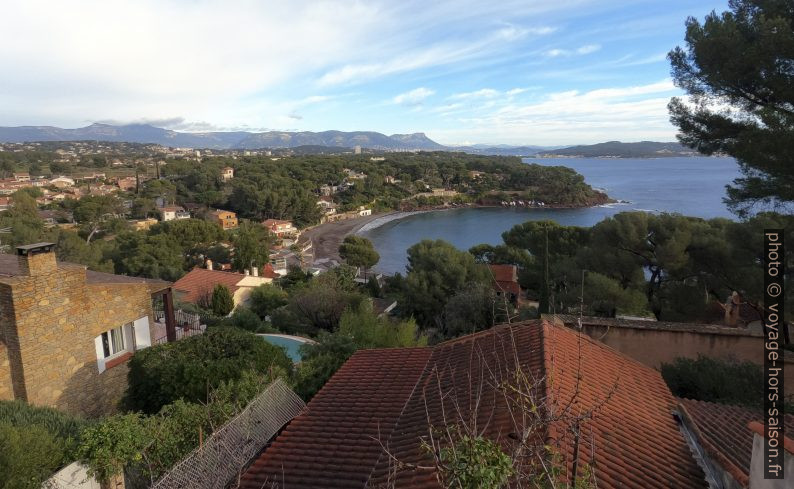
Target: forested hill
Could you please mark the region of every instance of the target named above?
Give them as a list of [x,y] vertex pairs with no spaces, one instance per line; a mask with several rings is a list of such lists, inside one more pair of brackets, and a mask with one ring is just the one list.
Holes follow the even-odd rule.
[[82,128],[69,129],[47,126],[0,127],[0,142],[20,143],[25,142],[60,141],[101,141],[157,144],[169,147],[181,147],[207,149],[237,149],[292,148],[302,146],[349,148],[358,147],[387,151],[398,150],[439,150],[445,147],[428,138],[424,133],[386,135],[371,131],[360,131],[346,132],[340,131],[302,132],[272,131],[255,133],[239,131],[225,132],[220,131],[196,133],[180,132],[161,128],[146,124],[113,125],[96,123]]
[[630,143],[625,143],[617,141],[611,141],[590,145],[581,145],[541,152],[537,155],[545,157],[584,157],[597,158],[601,157],[630,158],[677,157],[696,156],[697,152],[676,142],[658,142],[646,141]]

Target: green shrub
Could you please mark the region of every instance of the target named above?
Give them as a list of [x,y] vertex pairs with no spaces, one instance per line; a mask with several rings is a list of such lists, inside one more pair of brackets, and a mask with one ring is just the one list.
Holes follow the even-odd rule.
[[287,294],[284,290],[277,286],[269,284],[264,284],[255,288],[252,292],[249,301],[251,310],[263,319],[273,314],[275,310],[287,304]]
[[128,468],[128,475],[146,482],[159,478],[197,446],[201,436],[208,437],[215,428],[222,426],[244,408],[273,378],[247,371],[238,380],[223,382],[212,392],[208,404],[191,403],[179,400],[165,406],[156,415],[144,416],[137,413],[110,417],[85,431],[79,451],[79,458],[91,473],[106,479],[121,472],[122,468]]
[[464,435],[452,446],[442,448],[439,453],[440,471],[444,486],[448,488],[469,489],[498,489],[504,487],[514,472],[513,462],[510,456],[506,453],[493,441],[480,437],[473,437]]
[[217,284],[213,290],[210,305],[213,313],[219,316],[227,316],[234,308],[234,300],[232,295],[228,288],[221,284]]
[[238,380],[246,370],[266,374],[276,367],[281,371],[289,373],[293,365],[283,350],[246,331],[229,327],[209,328],[206,333],[181,340],[177,342],[158,345],[139,351],[129,360],[128,387],[124,402],[129,409],[151,414],[157,412],[164,406],[180,399],[190,402],[206,402],[209,391],[225,381]]
[[79,439],[81,431],[89,422],[81,418],[70,415],[52,408],[32,406],[23,401],[15,400],[13,401],[0,401],[0,420],[5,423],[22,428],[35,425],[41,426],[54,436],[68,442],[67,445],[73,444]]
[[5,422],[0,422],[0,489],[39,489],[43,481],[47,479],[68,461],[66,457],[67,450],[64,440],[59,439],[44,427],[39,425],[15,426]]
[[762,408],[764,396],[763,366],[748,362],[740,363],[734,360],[719,360],[700,356],[696,359],[678,358],[671,364],[661,364],[661,373],[673,394],[679,397],[714,402],[731,404]]

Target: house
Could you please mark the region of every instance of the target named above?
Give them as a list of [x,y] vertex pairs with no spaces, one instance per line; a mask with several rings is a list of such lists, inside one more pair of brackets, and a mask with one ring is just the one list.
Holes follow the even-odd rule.
[[49,228],[57,225],[58,223],[57,221],[59,216],[58,212],[51,210],[44,210],[40,209],[36,212],[41,220],[44,221],[45,227]]
[[16,182],[28,182],[31,180],[30,176],[28,172],[22,172],[18,173],[13,173],[13,177]]
[[222,285],[228,288],[233,297],[235,306],[246,303],[255,287],[273,282],[273,277],[259,276],[259,271],[255,268],[244,274],[215,270],[211,261],[207,259],[207,268],[195,268],[173,284],[173,289],[180,301],[201,304],[209,300],[214,289],[218,285]]
[[186,211],[183,207],[179,206],[165,206],[163,207],[157,208],[161,215],[161,221],[169,221],[181,219],[188,219],[191,217],[190,213]]
[[123,177],[118,179],[116,183],[119,189],[123,191],[130,191],[135,190],[136,186],[137,186],[137,182],[135,177]]
[[157,219],[151,218],[145,218],[147,219],[131,220],[128,221],[133,229],[136,231],[146,231],[158,222]]
[[220,225],[222,229],[227,230],[236,228],[238,225],[238,220],[235,213],[230,211],[220,210],[216,210],[209,213],[209,219],[214,222]]
[[295,236],[299,232],[292,222],[287,220],[272,219],[268,219],[262,222],[262,225],[279,238],[286,236]]
[[75,185],[75,180],[71,178],[63,176],[60,176],[55,178],[51,178],[49,181],[49,185],[53,186],[60,189],[72,187]]
[[12,201],[11,197],[5,196],[0,196],[0,211],[8,210],[12,205]]
[[295,256],[294,252],[288,249],[280,249],[272,252],[269,256],[270,263],[274,271],[281,276],[286,275],[288,271],[289,260]]
[[517,266],[513,265],[490,264],[489,269],[493,279],[493,287],[498,297],[507,297],[512,304],[517,304],[521,294],[521,290],[518,281],[517,270]]
[[226,166],[221,171],[221,177],[222,181],[227,182],[234,178],[234,170],[232,167]]
[[[0,379],[0,399],[19,399],[35,405],[54,407],[75,414],[94,417],[114,413],[127,385],[127,361],[134,352],[152,345],[153,297],[162,297],[164,302],[173,304],[168,282],[115,275],[87,270],[85,266],[57,261],[52,242],[16,247],[16,254],[0,254]],[[169,320],[174,325],[172,313]]]
[[335,214],[337,210],[337,206],[330,197],[324,196],[317,201],[318,208],[319,206],[322,210],[324,215],[328,215]]
[[385,176],[384,179],[384,183],[393,185],[396,184],[401,183],[401,180],[393,176]]
[[372,214],[372,210],[367,208],[363,206],[359,207],[359,208],[357,212],[358,216],[364,217],[365,216],[369,216]]
[[[681,431],[681,424],[672,414],[679,404],[658,372],[580,333],[540,320],[499,326],[428,347],[358,350],[247,469],[238,486],[243,489],[258,489],[276,480],[280,487],[295,489],[326,487],[365,488],[440,488],[432,453],[438,453],[446,440],[453,444],[474,425],[475,436],[484,436],[508,453],[517,452],[519,442],[525,457],[512,467],[526,477],[538,476],[540,459],[558,473],[562,483],[570,481],[575,467],[579,476],[591,470],[601,489],[689,489],[708,487],[704,474]],[[453,425],[457,429],[446,431],[438,428]]]
[[357,180],[363,180],[367,178],[367,174],[350,169],[345,168],[344,170],[343,168],[343,173],[345,174],[348,179]]

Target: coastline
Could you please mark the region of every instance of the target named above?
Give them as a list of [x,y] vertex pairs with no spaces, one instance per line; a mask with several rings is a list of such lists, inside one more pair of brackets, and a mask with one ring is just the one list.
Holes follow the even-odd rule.
[[[367,216],[321,224],[305,230],[302,234],[299,243],[305,243],[311,240],[314,261],[325,259],[341,260],[338,249],[345,237],[349,235],[360,235],[380,227],[391,222],[415,215],[427,213],[470,208],[490,208],[515,209],[516,207],[497,205],[471,204],[466,204],[455,206],[443,205],[433,206],[411,211],[391,211],[374,214]],[[580,208],[577,206],[545,206],[546,209]],[[606,204],[596,204],[591,206],[580,206],[583,207],[599,207]],[[540,208],[542,207],[518,207],[527,209]],[[607,204],[622,203],[610,200]]]

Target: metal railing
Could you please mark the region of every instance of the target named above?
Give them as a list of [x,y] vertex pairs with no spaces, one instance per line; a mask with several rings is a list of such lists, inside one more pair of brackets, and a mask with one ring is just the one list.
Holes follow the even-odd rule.
[[265,389],[262,393],[249,403],[243,411],[221,428],[213,433],[200,447],[196,448],[151,487],[153,489],[224,489],[239,478],[243,470],[248,464],[282,428],[304,409],[305,404],[280,378]]

